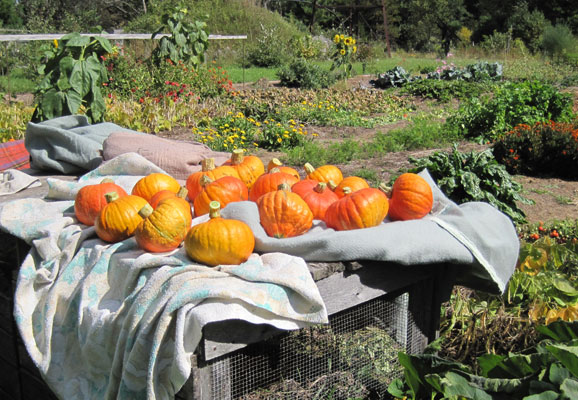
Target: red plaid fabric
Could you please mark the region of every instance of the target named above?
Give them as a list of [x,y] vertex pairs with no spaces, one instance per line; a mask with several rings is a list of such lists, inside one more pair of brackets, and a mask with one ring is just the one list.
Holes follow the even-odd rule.
[[24,169],[30,167],[30,156],[24,145],[24,140],[16,140],[3,143],[0,143],[0,172],[9,169]]

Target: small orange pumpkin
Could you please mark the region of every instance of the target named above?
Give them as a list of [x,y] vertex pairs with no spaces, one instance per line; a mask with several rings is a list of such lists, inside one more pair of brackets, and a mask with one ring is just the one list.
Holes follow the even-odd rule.
[[404,173],[395,180],[391,189],[389,218],[394,221],[399,220],[406,221],[404,220],[418,219],[422,218],[430,212],[433,206],[433,193],[431,188],[425,179],[418,175],[413,173]]
[[315,188],[319,182],[315,180],[311,179],[303,179],[305,180],[301,180],[290,187],[292,192],[297,194],[301,197],[302,197],[307,193]]
[[327,208],[334,202],[339,200],[338,196],[328,188],[326,182],[320,182],[310,190],[300,195],[310,208],[313,213],[314,219],[324,220]]
[[107,202],[104,194],[115,191],[119,197],[122,197],[128,195],[124,189],[118,185],[110,178],[105,178],[98,184],[83,186],[77,193],[75,197],[74,208],[75,214],[78,220],[85,225],[92,226],[94,225],[94,221]]
[[206,176],[201,179],[203,186],[203,190],[194,198],[193,207],[195,216],[207,214],[210,210],[209,206],[211,201],[218,201],[221,205],[223,207],[232,202],[243,201],[248,200],[248,190],[245,184],[238,178],[230,176],[225,176],[214,181],[213,181],[208,177]]
[[153,196],[149,202],[153,209],[155,209],[161,201],[167,198],[175,197],[179,197],[185,200],[189,191],[183,185],[176,194],[170,190],[162,190],[158,192]]
[[296,193],[292,193],[290,187],[286,184],[281,184],[278,190],[267,193],[260,197],[257,201],[261,224],[268,236],[278,238],[286,238],[300,235],[306,232],[311,228],[313,220],[313,213],[305,201]]
[[235,168],[240,178],[246,185],[250,189],[258,177],[264,173],[265,173],[265,168],[263,162],[256,156],[250,155],[246,156],[243,149],[235,149],[232,153],[231,159],[224,163],[223,165],[229,165]]
[[321,182],[329,183],[331,181],[337,185],[343,180],[343,175],[340,169],[333,165],[324,165],[317,168],[314,168],[310,163],[306,163],[304,166],[308,179],[312,179]]
[[192,227],[187,234],[184,241],[184,245],[187,255],[193,260],[210,266],[240,264],[246,261],[252,253],[255,245],[255,241],[253,233],[248,225],[241,221],[229,219],[225,219],[220,216],[220,204],[216,201],[210,202],[209,221],[203,222]]
[[360,177],[354,176],[345,177],[337,186],[332,180],[328,185],[340,199],[345,196],[344,189],[345,187],[349,188],[349,194],[362,189],[370,187],[366,180]]
[[276,190],[280,184],[285,183],[291,186],[300,180],[293,175],[281,171],[277,168],[274,168],[269,172],[259,176],[249,191],[249,200],[255,202],[259,197],[268,192]]
[[120,197],[114,191],[105,195],[107,202],[95,220],[95,231],[99,238],[107,242],[114,243],[124,240],[132,236],[138,224],[143,220],[138,211],[147,204],[146,200],[139,196],[131,195]]
[[277,168],[282,172],[284,172],[295,176],[299,181],[301,178],[298,171],[293,168],[286,166],[284,166],[280,160],[276,158],[272,158],[269,162],[267,168],[267,172],[270,172],[273,168]]
[[224,166],[215,167],[214,158],[206,158],[201,161],[201,171],[193,173],[186,179],[186,187],[188,191],[188,196],[190,201],[193,201],[196,196],[202,191],[201,178],[203,176],[207,176],[213,180],[216,180],[224,176],[233,176],[238,178],[239,176],[235,168],[231,166],[222,165]]
[[387,215],[389,206],[387,196],[380,189],[372,188],[365,188],[344,197],[335,202],[328,207],[325,216],[325,221],[327,226],[336,230],[350,230],[371,227],[379,225]]
[[133,188],[131,194],[142,197],[148,202],[149,202],[156,193],[162,190],[169,190],[177,193],[181,186],[178,181],[169,175],[161,173],[152,173],[138,180]]

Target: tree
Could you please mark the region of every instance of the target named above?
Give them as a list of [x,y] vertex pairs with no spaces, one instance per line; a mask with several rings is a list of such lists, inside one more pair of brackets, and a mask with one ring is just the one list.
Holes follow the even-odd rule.
[[0,0],[0,27],[16,28],[21,27],[22,21],[18,13],[15,2],[14,0]]

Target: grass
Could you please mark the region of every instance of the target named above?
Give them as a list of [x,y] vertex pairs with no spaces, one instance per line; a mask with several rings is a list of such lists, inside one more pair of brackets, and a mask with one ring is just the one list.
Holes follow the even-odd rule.
[[31,80],[25,76],[23,70],[16,69],[11,71],[6,75],[0,75],[0,92],[5,93],[12,94],[29,93],[35,91],[35,82]]

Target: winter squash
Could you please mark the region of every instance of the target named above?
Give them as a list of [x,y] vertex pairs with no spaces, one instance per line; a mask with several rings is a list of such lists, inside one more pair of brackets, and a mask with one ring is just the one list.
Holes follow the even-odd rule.
[[365,188],[343,197],[329,206],[325,215],[325,221],[327,226],[336,230],[351,230],[371,227],[379,225],[387,215],[389,206],[387,196],[380,189],[372,188]]
[[244,155],[244,149],[235,149],[232,153],[231,159],[224,163],[223,165],[229,165],[235,168],[240,178],[246,185],[250,189],[258,177],[264,173],[265,173],[265,168],[263,162],[256,156],[248,155]]
[[422,218],[430,212],[433,206],[433,193],[431,187],[423,177],[413,173],[404,173],[395,180],[390,193],[390,206],[389,217],[392,221],[418,219]]
[[174,196],[163,199],[154,210],[151,205],[147,204],[138,212],[143,219],[136,228],[134,236],[137,243],[142,249],[151,252],[165,252],[173,250],[181,244],[185,237],[191,225],[192,217],[189,202],[182,197]]
[[177,193],[170,190],[162,190],[158,192],[153,196],[149,202],[153,209],[155,209],[161,201],[167,198],[175,197],[179,197],[185,200],[188,194],[188,190],[182,185]]
[[311,228],[313,219],[313,214],[306,202],[298,195],[292,192],[287,184],[281,184],[277,190],[265,194],[258,199],[257,202],[261,224],[268,236],[278,238],[286,238],[300,235],[306,232]]
[[218,201],[223,208],[228,204],[232,202],[248,200],[248,189],[241,179],[230,176],[225,176],[214,181],[213,181],[208,177],[206,176],[200,179],[204,189],[196,196],[193,203],[194,215],[198,216],[206,214],[210,211],[209,206],[211,201]]
[[107,202],[95,220],[95,231],[99,238],[107,242],[114,243],[124,240],[132,236],[138,224],[142,221],[142,217],[138,213],[148,202],[140,196],[130,195],[119,197],[116,192],[110,192],[105,195]]
[[299,172],[293,168],[286,166],[284,166],[280,160],[276,158],[272,158],[269,162],[267,166],[267,172],[270,172],[273,168],[277,168],[282,172],[284,172],[290,174],[294,176],[299,180],[301,179]]
[[338,196],[334,192],[330,190],[325,182],[320,182],[310,190],[298,195],[305,201],[313,213],[314,219],[323,220],[327,209],[334,202],[339,200]]
[[307,179],[311,179],[315,180],[319,182],[323,182],[327,183],[330,181],[337,185],[343,180],[343,175],[340,169],[333,165],[325,165],[315,168],[309,163],[305,163],[304,167],[307,175]]
[[177,193],[181,186],[178,181],[169,175],[161,173],[152,173],[138,180],[133,188],[131,194],[139,196],[143,198],[149,202],[156,193],[162,190],[169,190]]
[[214,158],[206,158],[201,161],[201,171],[193,173],[186,179],[186,186],[188,193],[189,200],[192,202],[197,195],[201,192],[202,186],[200,181],[202,176],[207,176],[213,180],[216,180],[224,176],[233,176],[238,178],[239,176],[235,168],[231,166],[224,166],[215,167]]
[[205,222],[195,225],[190,229],[185,238],[184,245],[187,255],[193,260],[210,266],[240,264],[246,261],[252,253],[255,245],[255,241],[253,233],[248,225],[241,221],[229,219],[225,219],[220,216],[220,204],[216,201],[211,201],[209,208],[209,220]]
[[78,220],[85,225],[92,226],[94,225],[94,221],[103,207],[107,204],[105,194],[114,191],[120,197],[127,195],[126,191],[109,178],[105,178],[98,184],[83,186],[77,193],[75,197],[74,208],[75,214]]
[[292,192],[297,194],[301,197],[302,197],[307,193],[315,188],[319,182],[315,180],[311,179],[303,179],[305,180],[301,180],[290,187]]
[[271,191],[277,190],[278,186],[282,183],[287,183],[290,187],[300,180],[293,175],[281,171],[277,168],[273,168],[270,172],[264,174],[258,177],[249,192],[249,201],[256,201],[262,195]]
[[366,180],[360,177],[353,176],[346,177],[337,185],[332,181],[327,184],[334,192],[341,199],[345,194],[343,189],[346,187],[349,188],[349,193],[357,191],[361,189],[370,187]]

